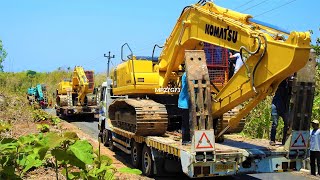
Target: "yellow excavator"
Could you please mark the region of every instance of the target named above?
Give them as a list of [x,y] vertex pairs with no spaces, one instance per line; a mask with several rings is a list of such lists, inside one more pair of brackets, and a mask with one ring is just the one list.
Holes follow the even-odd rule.
[[[136,57],[131,54],[130,58],[117,66],[111,73],[113,84],[112,91],[114,95],[127,95],[130,99],[117,99],[109,106],[109,117],[117,126],[141,135],[160,135],[165,133],[168,127],[177,123],[177,100],[178,92],[156,91],[160,88],[179,88],[182,73],[181,64],[185,64],[188,57],[194,53],[198,55],[203,48],[203,42],[238,51],[242,54],[250,54],[240,69],[223,87],[213,88],[212,105],[206,108],[213,120],[211,124],[216,125],[222,120],[223,114],[244,102],[249,101],[238,113],[229,120],[229,125],[215,132],[222,134],[230,128],[236,128],[240,120],[245,116],[261,101],[268,95],[275,91],[282,80],[302,68],[308,60],[310,48],[310,34],[306,32],[288,32],[253,19],[250,15],[240,13],[217,6],[211,2],[205,2],[185,7],[170,36],[166,41],[158,61]],[[204,62],[204,55],[200,61],[191,67],[201,73],[207,74]],[[201,86],[209,87],[206,83]]]
[[97,107],[96,95],[92,92],[94,92],[94,71],[86,71],[80,66],[76,66],[73,71],[71,80],[64,80],[59,83],[56,92],[56,114],[59,116],[69,116],[79,114],[95,114]]
[[[223,140],[223,135],[227,132],[239,131],[239,125],[242,119],[260,102],[267,96],[275,92],[278,86],[284,79],[300,70],[309,62],[314,62],[314,58],[308,61],[310,53],[310,32],[288,32],[272,25],[256,20],[250,15],[244,14],[220,7],[209,1],[200,0],[199,2],[184,8],[173,30],[164,45],[159,58],[149,57],[134,56],[127,42],[121,48],[121,58],[123,62],[116,66],[110,73],[99,94],[100,107],[99,116],[99,135],[103,143],[113,150],[117,149],[131,155],[131,160],[134,167],[141,167],[143,173],[148,176],[160,173],[163,167],[166,171],[180,169],[190,177],[203,177],[229,175],[240,173],[281,172],[292,170],[299,170],[307,152],[308,127],[310,120],[314,82],[301,82],[305,78],[297,78],[299,82],[295,83],[296,100],[294,111],[297,118],[292,119],[292,134],[288,139],[285,146],[269,147],[269,141],[263,139],[256,141],[248,139],[237,141],[237,138],[226,138],[225,143],[216,143]],[[243,62],[242,67],[225,83],[217,85],[210,81],[204,48],[205,43],[240,52]],[[182,119],[178,106],[178,97],[183,73],[186,73],[190,100],[190,125],[191,145],[182,145],[180,132]],[[306,76],[306,72],[314,72],[314,65],[309,65],[301,76]],[[126,46],[132,53],[124,58],[123,50]],[[235,108],[239,108],[235,113],[228,113]]]

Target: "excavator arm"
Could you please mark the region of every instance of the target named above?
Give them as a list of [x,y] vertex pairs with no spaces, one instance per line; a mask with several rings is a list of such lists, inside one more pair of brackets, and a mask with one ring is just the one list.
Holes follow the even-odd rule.
[[84,70],[82,67],[78,66],[77,65],[74,69],[72,79],[72,86],[73,90],[77,92],[78,96],[78,105],[82,105],[84,104],[84,100],[87,93],[92,93],[89,88],[89,83]]
[[308,60],[310,48],[310,34],[307,32],[292,32],[289,34],[284,31],[262,23],[252,19],[252,16],[240,13],[214,5],[211,1],[188,6],[184,9],[164,47],[159,59],[158,67],[162,81],[160,81],[160,86],[167,87],[173,79],[174,73],[178,71],[180,65],[184,63],[185,59],[185,50],[198,50],[203,48],[203,42],[212,44],[233,50],[240,51],[241,57],[245,53],[250,55],[240,69],[228,82],[224,87],[217,91],[212,104],[212,118],[220,118],[224,113],[242,103],[249,100],[249,103],[240,111],[238,115],[230,120],[228,127],[220,133],[223,134],[228,128],[237,126],[240,119],[249,113],[252,108],[253,108],[269,94],[275,91],[280,82],[287,77],[302,68]]
[[39,83],[36,87],[38,94],[38,98],[40,101],[44,99],[44,94],[42,89],[42,85],[40,84]]

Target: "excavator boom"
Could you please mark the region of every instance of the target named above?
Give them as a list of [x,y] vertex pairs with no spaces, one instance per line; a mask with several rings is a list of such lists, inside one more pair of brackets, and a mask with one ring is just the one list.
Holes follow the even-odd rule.
[[76,66],[74,69],[72,78],[72,82],[73,90],[77,92],[78,96],[78,104],[83,105],[86,94],[91,93],[93,92],[93,88],[89,88],[89,83],[90,83],[86,75],[86,73],[82,67],[80,66]]
[[[230,128],[236,128],[243,117],[253,108],[268,95],[276,90],[281,81],[303,67],[308,60],[310,48],[310,32],[287,32],[268,24],[252,19],[252,15],[244,14],[220,7],[210,2],[201,1],[201,2],[184,8],[172,32],[166,42],[160,55],[158,63],[148,60],[142,60],[135,57],[119,65],[113,72],[111,77],[114,77],[113,92],[116,95],[123,95],[142,96],[147,94],[156,96],[166,94],[177,95],[178,92],[162,92],[154,91],[158,88],[174,88],[179,87],[179,80],[181,76],[181,65],[186,63],[186,50],[203,50],[204,43],[211,44],[232,50],[239,51],[245,64],[232,77],[224,86],[215,89],[212,104],[212,119],[218,119],[226,113],[245,101],[249,101],[244,108],[240,110],[238,114],[230,119],[228,126],[222,133]],[[201,68],[199,63],[199,66],[194,65],[193,68]]]
[[[240,51],[241,54],[248,53],[249,55],[245,63],[240,69],[216,95],[215,100],[212,106],[212,114],[213,118],[218,118],[231,109],[244,102],[250,99],[252,100],[229,126],[236,127],[240,119],[242,118],[266,96],[275,90],[280,82],[287,77],[303,67],[306,63],[308,59],[310,48],[310,34],[307,32],[291,32],[290,34],[278,29],[273,29],[271,25],[261,24],[255,20],[251,21],[252,15],[243,14],[214,5],[212,2],[208,2],[203,5],[197,4],[186,7],[183,11],[174,29],[166,42],[163,50],[160,56],[159,71],[164,72],[163,83],[159,86],[166,87],[172,81],[173,73],[179,70],[179,66],[185,62],[185,50],[203,49],[203,42],[234,50]],[[286,39],[282,36],[288,36]]]

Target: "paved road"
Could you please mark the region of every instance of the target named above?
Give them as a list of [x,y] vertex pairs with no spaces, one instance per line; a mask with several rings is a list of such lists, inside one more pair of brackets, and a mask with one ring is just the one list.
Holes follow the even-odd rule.
[[[264,173],[248,175],[241,175],[225,177],[206,178],[206,179],[223,180],[303,180],[316,179],[311,176],[304,174],[306,173],[294,172],[287,172],[283,173]],[[97,138],[98,134],[98,122],[88,117],[78,117],[70,119],[67,119],[67,121],[73,124],[86,133],[94,138]],[[177,175],[179,176],[161,177],[155,177],[156,180],[168,180],[185,179],[189,179],[188,177],[182,174]],[[117,152],[117,155],[123,156],[122,161],[126,161],[123,163],[130,164],[130,156],[126,155],[126,154],[121,152]],[[54,114],[54,110],[49,109],[47,112]]]

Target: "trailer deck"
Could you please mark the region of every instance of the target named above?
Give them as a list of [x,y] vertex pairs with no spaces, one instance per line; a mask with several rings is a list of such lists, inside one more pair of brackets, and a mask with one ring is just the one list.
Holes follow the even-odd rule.
[[[287,153],[283,146],[280,142],[276,142],[276,145],[274,146],[269,145],[269,141],[266,139],[257,139],[247,138],[240,135],[225,135],[225,141],[222,143],[214,143],[215,148],[215,153],[219,154],[222,153],[243,153],[243,151],[247,151],[249,153],[253,155],[261,155],[266,156],[272,154],[278,154],[278,155]],[[118,134],[129,139],[133,139],[137,142],[141,143],[145,142],[148,145],[154,148],[167,153],[172,154],[180,158],[180,151],[191,152],[191,145],[182,145],[181,138],[181,133],[175,132],[167,132],[162,136],[148,136],[144,137],[140,136],[137,136],[130,132],[114,127],[113,126],[113,131]],[[114,141],[124,145],[125,142],[120,142],[121,140],[117,138]]]

